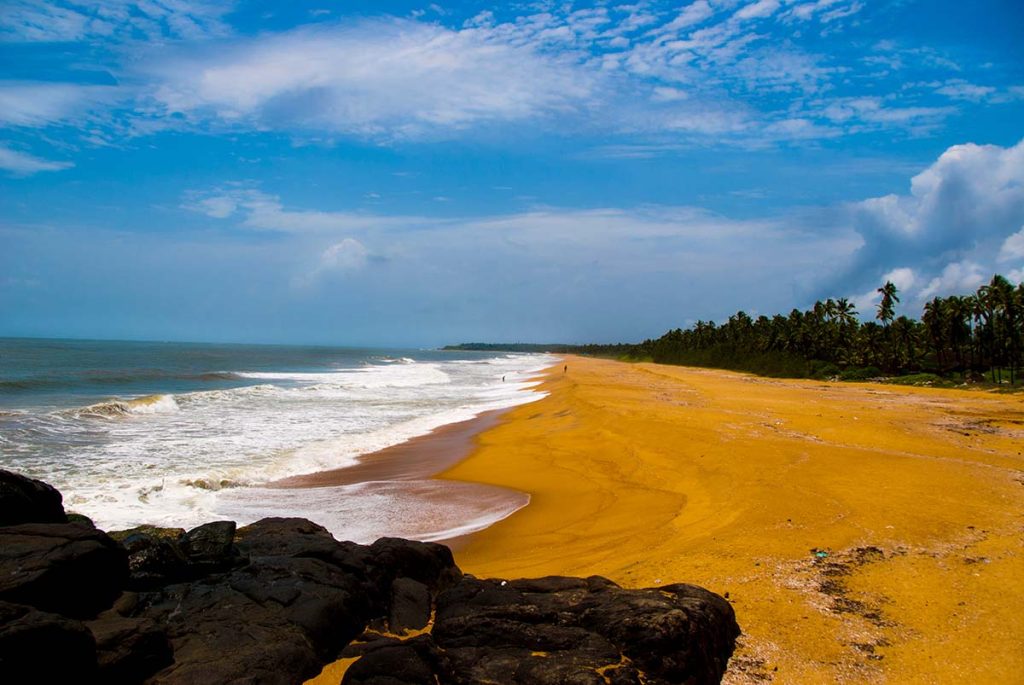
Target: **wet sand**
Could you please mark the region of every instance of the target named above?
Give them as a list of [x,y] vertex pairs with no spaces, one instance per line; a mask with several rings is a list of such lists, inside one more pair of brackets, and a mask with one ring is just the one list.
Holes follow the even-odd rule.
[[269,487],[292,488],[327,487],[374,481],[418,480],[432,476],[454,465],[471,453],[475,445],[475,439],[478,434],[497,425],[500,416],[507,410],[496,410],[483,413],[472,419],[442,426],[426,434],[373,453],[359,456],[356,464],[333,470],[291,477],[271,483]]
[[[479,434],[497,425],[501,416],[509,410],[496,410],[483,413],[472,419],[442,426],[426,434],[384,449],[357,457],[357,463],[343,468],[291,477],[270,483],[266,487],[276,489],[326,488],[363,483],[371,483],[375,487],[388,487],[389,491],[413,503],[419,500],[422,514],[416,520],[415,533],[411,527],[403,535],[420,539],[435,539],[432,531],[449,531],[468,528],[472,530],[487,523],[457,520],[458,512],[477,510],[506,515],[528,505],[529,497],[524,493],[498,486],[437,480],[430,478],[464,459],[476,448]],[[439,540],[454,550],[460,549],[471,538],[471,534],[442,534]]]
[[732,683],[1021,682],[1024,662],[1024,395],[769,379],[721,371],[569,358],[567,375],[558,366],[541,387],[550,396],[504,413],[493,428],[476,436],[479,448],[440,477],[510,488],[531,494],[530,505],[472,538],[455,556],[463,570],[480,576],[603,575],[631,588],[690,581],[730,597],[745,633],[725,680]]

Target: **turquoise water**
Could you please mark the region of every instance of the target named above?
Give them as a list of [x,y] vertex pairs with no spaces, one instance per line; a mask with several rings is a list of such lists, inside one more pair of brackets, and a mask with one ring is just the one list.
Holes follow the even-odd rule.
[[[273,479],[350,465],[358,455],[393,445],[448,423],[468,419],[482,412],[538,399],[531,377],[555,359],[541,355],[313,347],[13,339],[0,339],[0,466],[45,479],[63,490],[67,507],[92,517],[102,526],[114,528],[147,523],[187,526],[216,518],[254,519],[264,515],[303,515],[312,511],[332,520],[336,534],[361,541],[383,534],[410,534],[426,539],[507,513],[487,511],[488,504],[433,514],[436,525],[425,527],[406,496],[411,486],[379,483],[287,495],[261,487]],[[436,486],[421,482],[419,492]]]

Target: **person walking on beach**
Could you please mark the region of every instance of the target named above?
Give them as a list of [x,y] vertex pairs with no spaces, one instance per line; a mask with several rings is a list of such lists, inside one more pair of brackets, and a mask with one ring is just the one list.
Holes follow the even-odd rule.
[[567,373],[567,365],[565,365],[563,371],[563,373]]

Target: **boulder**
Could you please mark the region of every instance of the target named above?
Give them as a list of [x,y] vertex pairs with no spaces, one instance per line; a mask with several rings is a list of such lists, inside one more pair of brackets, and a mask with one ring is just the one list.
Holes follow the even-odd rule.
[[134,590],[154,589],[161,586],[190,578],[189,562],[181,548],[181,544],[186,532],[182,529],[141,526],[129,530],[110,532],[111,537],[121,543],[128,553],[129,578],[127,588]]
[[415,542],[398,538],[385,537],[379,539],[369,546],[371,573],[377,586],[389,588],[395,579],[404,577],[424,584],[430,591],[432,596],[454,584],[462,577],[462,573],[455,564],[451,551],[448,547],[434,543]]
[[191,565],[207,572],[229,568],[239,558],[239,553],[233,544],[237,525],[232,521],[218,521],[201,525],[187,532],[181,540],[181,550]]
[[[365,645],[362,657],[347,672],[343,683],[375,684],[437,681],[457,685],[487,682],[497,685],[529,683],[539,685],[624,685],[720,682],[739,631],[730,603],[703,589],[685,584],[629,591],[602,577],[584,579],[556,577],[517,581],[481,580],[467,576],[439,596],[432,633],[396,644]],[[434,669],[430,678],[415,680],[426,666]],[[408,679],[393,679],[392,673],[411,673]]]
[[[260,555],[248,557],[227,572],[213,574],[193,582],[170,585],[153,592],[138,593],[136,601],[125,606],[130,616],[150,618],[166,631],[174,650],[174,663],[151,678],[152,683],[195,683],[199,685],[231,682],[296,683],[315,675],[362,631],[370,619],[385,610],[364,592],[367,568],[360,572],[323,560],[337,555],[354,564],[343,543],[327,539],[311,524],[294,520],[285,523],[280,520],[248,527],[242,531],[240,549]],[[271,543],[289,529],[301,529],[300,537],[311,542],[310,550],[319,556],[302,556],[302,546],[294,542],[277,547]]]
[[47,524],[31,523],[0,528],[0,600],[30,605],[39,609],[77,618],[89,618],[109,607],[125,585],[128,573],[127,555],[124,549],[103,532],[82,523]]
[[18,525],[24,523],[63,523],[67,520],[62,503],[62,496],[56,489],[44,482],[0,469],[0,526]]
[[0,683],[35,683],[92,682],[97,669],[96,647],[92,634],[82,623],[56,614],[40,611],[31,607],[0,601]]

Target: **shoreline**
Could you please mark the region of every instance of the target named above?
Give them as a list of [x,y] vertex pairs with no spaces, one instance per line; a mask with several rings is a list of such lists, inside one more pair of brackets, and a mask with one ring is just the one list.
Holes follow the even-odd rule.
[[[392,484],[400,486],[411,497],[463,511],[482,504],[497,516],[480,527],[478,519],[439,521],[439,534],[413,537],[443,544],[454,550],[460,549],[482,530],[508,518],[529,505],[531,498],[529,494],[515,489],[486,484],[447,480],[436,477],[469,457],[479,446],[479,436],[499,425],[507,414],[518,407],[528,406],[544,398],[539,398],[527,403],[504,408],[484,411],[470,419],[442,425],[426,433],[383,449],[357,456],[354,464],[329,470],[297,475],[273,481],[262,486],[271,490],[293,490],[331,488],[338,486]],[[527,380],[542,382],[560,363],[537,372]],[[448,531],[468,530],[448,537]],[[527,392],[537,392],[539,386],[530,388]]]
[[267,483],[264,487],[288,489],[329,487],[375,481],[398,481],[428,478],[446,470],[472,453],[476,436],[496,425],[500,417],[512,408],[485,411],[470,419],[442,425],[426,433],[385,448],[357,456],[356,463],[330,470],[292,476]]

